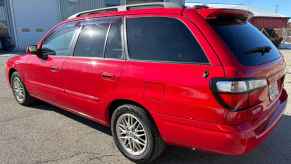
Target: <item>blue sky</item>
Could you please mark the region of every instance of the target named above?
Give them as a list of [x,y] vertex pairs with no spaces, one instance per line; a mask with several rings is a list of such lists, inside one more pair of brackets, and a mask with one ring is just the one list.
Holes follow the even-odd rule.
[[291,0],[186,0],[186,2],[193,2],[212,3],[222,3],[237,4],[241,4],[248,5],[261,11],[274,12],[276,11],[276,5],[278,9],[278,13],[281,14],[291,17]]

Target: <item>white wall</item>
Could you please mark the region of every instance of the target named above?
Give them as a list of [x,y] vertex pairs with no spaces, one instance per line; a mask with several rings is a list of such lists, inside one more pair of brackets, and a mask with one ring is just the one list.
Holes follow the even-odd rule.
[[99,8],[101,8],[105,6],[105,5],[104,1],[107,1],[105,0],[59,0],[60,2],[62,17],[63,19],[67,18],[72,15],[81,11],[94,9]]
[[15,40],[17,49],[25,49],[28,45],[35,44],[44,34],[47,31],[60,20],[60,15],[59,4],[58,0],[10,0],[10,2],[12,13],[12,17],[14,26]]
[[6,14],[6,10],[5,10],[4,6],[0,6],[0,22],[6,22],[7,21],[6,17],[7,18]]
[[[63,19],[75,13],[83,10],[101,7],[104,7],[106,0],[8,0],[10,3],[10,11],[12,19],[12,25],[14,37],[15,39],[16,49],[25,49],[28,45],[36,44],[43,35],[54,25]],[[184,0],[164,0],[167,1],[173,1],[177,2],[184,3]],[[125,0],[121,0],[121,2],[125,2]]]

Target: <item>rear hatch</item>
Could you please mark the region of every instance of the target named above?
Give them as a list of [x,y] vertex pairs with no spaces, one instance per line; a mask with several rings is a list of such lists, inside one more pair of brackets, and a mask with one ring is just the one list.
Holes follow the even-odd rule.
[[[240,117],[240,121],[252,119],[270,114],[272,112],[270,106],[278,99],[283,88],[285,69],[285,62],[280,52],[266,36],[255,27],[247,21],[250,14],[241,10],[225,10],[228,12],[224,12],[222,8],[221,10],[215,10],[216,12],[205,16],[210,25],[215,31],[231,52],[232,56],[239,64],[233,67],[235,71],[231,70],[232,72],[232,77],[228,79],[222,79],[215,81],[214,85],[220,102],[232,111],[241,111],[240,116],[236,115],[231,115],[233,116]],[[246,111],[245,109],[251,110],[253,112]],[[235,121],[235,117],[231,119]],[[233,73],[234,72],[241,72],[239,73]],[[236,14],[231,14],[232,12]]]

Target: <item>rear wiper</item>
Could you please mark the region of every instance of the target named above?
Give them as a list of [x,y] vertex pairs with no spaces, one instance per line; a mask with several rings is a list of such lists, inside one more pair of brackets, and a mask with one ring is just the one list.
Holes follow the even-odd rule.
[[248,51],[245,52],[248,54],[261,53],[263,55],[266,53],[270,52],[272,49],[270,46],[262,46],[264,47],[259,47],[252,49]]

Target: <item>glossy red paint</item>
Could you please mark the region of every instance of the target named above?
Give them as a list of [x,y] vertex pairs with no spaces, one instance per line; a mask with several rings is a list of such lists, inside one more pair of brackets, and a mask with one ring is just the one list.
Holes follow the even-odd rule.
[[226,15],[240,17],[245,17],[247,19],[253,16],[254,15],[250,12],[246,10],[233,9],[217,8],[213,8],[203,7],[198,10],[198,13],[206,19],[213,19],[220,15]]
[[[284,77],[285,61],[281,58],[271,63],[253,67],[243,66],[233,57],[232,53],[222,40],[210,26],[205,19],[205,14],[217,14],[218,10],[202,9],[158,9],[146,9],[121,12],[110,12],[99,14],[92,14],[71,20],[67,20],[54,27],[39,43],[38,47],[42,46],[43,40],[56,28],[69,22],[102,17],[120,16],[125,17],[145,17],[158,16],[175,18],[181,21],[189,28],[207,56],[210,64],[190,64],[166,63],[96,58],[91,58],[50,56],[45,61],[32,54],[26,54],[9,59],[6,65],[7,79],[9,79],[11,71],[15,70],[19,72],[29,92],[33,96],[69,111],[79,114],[104,125],[110,126],[110,105],[120,100],[137,103],[147,110],[158,128],[161,136],[166,143],[171,144],[231,155],[239,155],[249,152],[266,138],[278,122],[285,108],[287,100],[287,94],[283,87],[280,88],[280,96],[271,103],[265,91],[258,94],[261,102],[252,108],[238,112],[233,112],[223,107],[216,99],[211,86],[212,80],[216,78],[244,78],[265,77],[270,82]],[[239,11],[233,14],[247,14]],[[203,76],[207,70],[209,77]],[[230,10],[224,13],[231,14]]]

